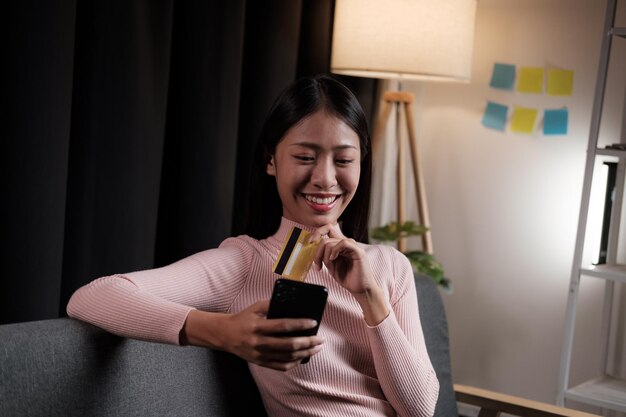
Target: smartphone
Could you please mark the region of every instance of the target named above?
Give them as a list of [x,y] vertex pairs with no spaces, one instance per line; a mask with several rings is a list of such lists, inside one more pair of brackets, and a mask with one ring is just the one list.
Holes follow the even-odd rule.
[[[284,318],[309,318],[317,321],[317,326],[311,329],[281,333],[278,335],[287,337],[308,336],[317,334],[323,315],[327,300],[328,294],[327,288],[323,286],[288,279],[278,278],[275,283],[271,299],[267,316],[268,319]],[[304,358],[301,363],[307,363],[310,358]]]

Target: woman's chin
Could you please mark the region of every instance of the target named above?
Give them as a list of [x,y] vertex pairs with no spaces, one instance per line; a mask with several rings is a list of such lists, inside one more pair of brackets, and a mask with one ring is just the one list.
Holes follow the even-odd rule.
[[333,213],[318,213],[310,215],[304,216],[300,216],[296,219],[291,219],[303,225],[315,228],[321,227],[330,224],[336,224],[338,219],[337,215]]

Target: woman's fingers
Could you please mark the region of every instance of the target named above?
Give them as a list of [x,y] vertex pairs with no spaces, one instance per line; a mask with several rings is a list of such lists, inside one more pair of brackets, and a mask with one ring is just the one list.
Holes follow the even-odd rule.
[[282,337],[278,335],[259,337],[256,344],[255,349],[257,353],[255,360],[257,364],[279,370],[287,370],[299,364],[305,358],[313,356],[321,350],[324,338],[320,336],[288,337]]
[[314,242],[320,239],[329,233],[329,229],[332,225],[328,224],[318,228],[310,234],[308,242]]
[[325,339],[321,336],[282,337],[278,335],[259,338],[257,346],[258,349],[274,359],[281,357],[285,360],[292,360],[305,357],[308,352],[314,349],[320,349]]
[[250,311],[260,316],[264,317],[266,316],[269,309],[270,300],[261,300],[249,306]]
[[330,259],[332,248],[339,242],[335,239],[323,239],[320,243],[315,254],[314,261],[317,266],[318,270],[321,269],[324,263],[330,271],[332,267]]
[[312,357],[322,349],[321,344],[308,349],[288,354],[278,355],[270,353],[259,357],[257,364],[280,371],[286,371],[299,365],[303,359]]
[[336,225],[328,225],[328,229],[327,233],[329,238],[343,239],[347,238],[343,234],[338,224],[334,224]]
[[327,224],[320,227],[310,234],[309,238],[309,242],[314,242],[320,240],[322,237],[327,236],[330,238],[342,239],[346,237],[342,233],[340,228],[338,224]]
[[317,326],[317,322],[314,320],[306,318],[275,318],[277,319],[261,320],[257,325],[257,331],[261,334],[274,334],[287,333],[297,331],[301,331],[313,329]]

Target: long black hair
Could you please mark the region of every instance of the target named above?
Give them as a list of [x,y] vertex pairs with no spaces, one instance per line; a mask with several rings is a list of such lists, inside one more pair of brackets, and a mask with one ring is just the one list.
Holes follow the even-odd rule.
[[371,143],[367,120],[360,104],[350,89],[333,77],[326,74],[313,77],[306,77],[298,79],[282,92],[276,100],[262,129],[258,140],[251,175],[250,187],[251,193],[249,201],[246,234],[257,239],[263,239],[275,233],[279,226],[282,214],[282,204],[278,192],[275,178],[266,173],[266,168],[279,143],[292,126],[319,110],[323,110],[345,122],[359,137],[361,156],[361,169],[358,187],[353,198],[340,217],[342,232],[347,236],[364,243],[368,242],[368,223],[370,203],[371,171],[372,160]]

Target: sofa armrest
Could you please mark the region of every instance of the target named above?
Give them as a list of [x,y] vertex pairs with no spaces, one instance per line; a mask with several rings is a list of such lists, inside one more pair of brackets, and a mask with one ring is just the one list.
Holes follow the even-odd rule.
[[473,387],[458,384],[454,384],[454,389],[457,401],[462,403],[480,407],[479,417],[498,417],[501,413],[505,413],[525,417],[593,417],[597,415],[544,403]]
[[95,417],[131,416],[141,417],[162,416],[237,416],[242,415],[258,417],[266,415],[259,393],[244,361],[227,353],[191,346],[181,347],[121,338],[96,327],[73,319],[57,319],[0,325],[0,416]]

